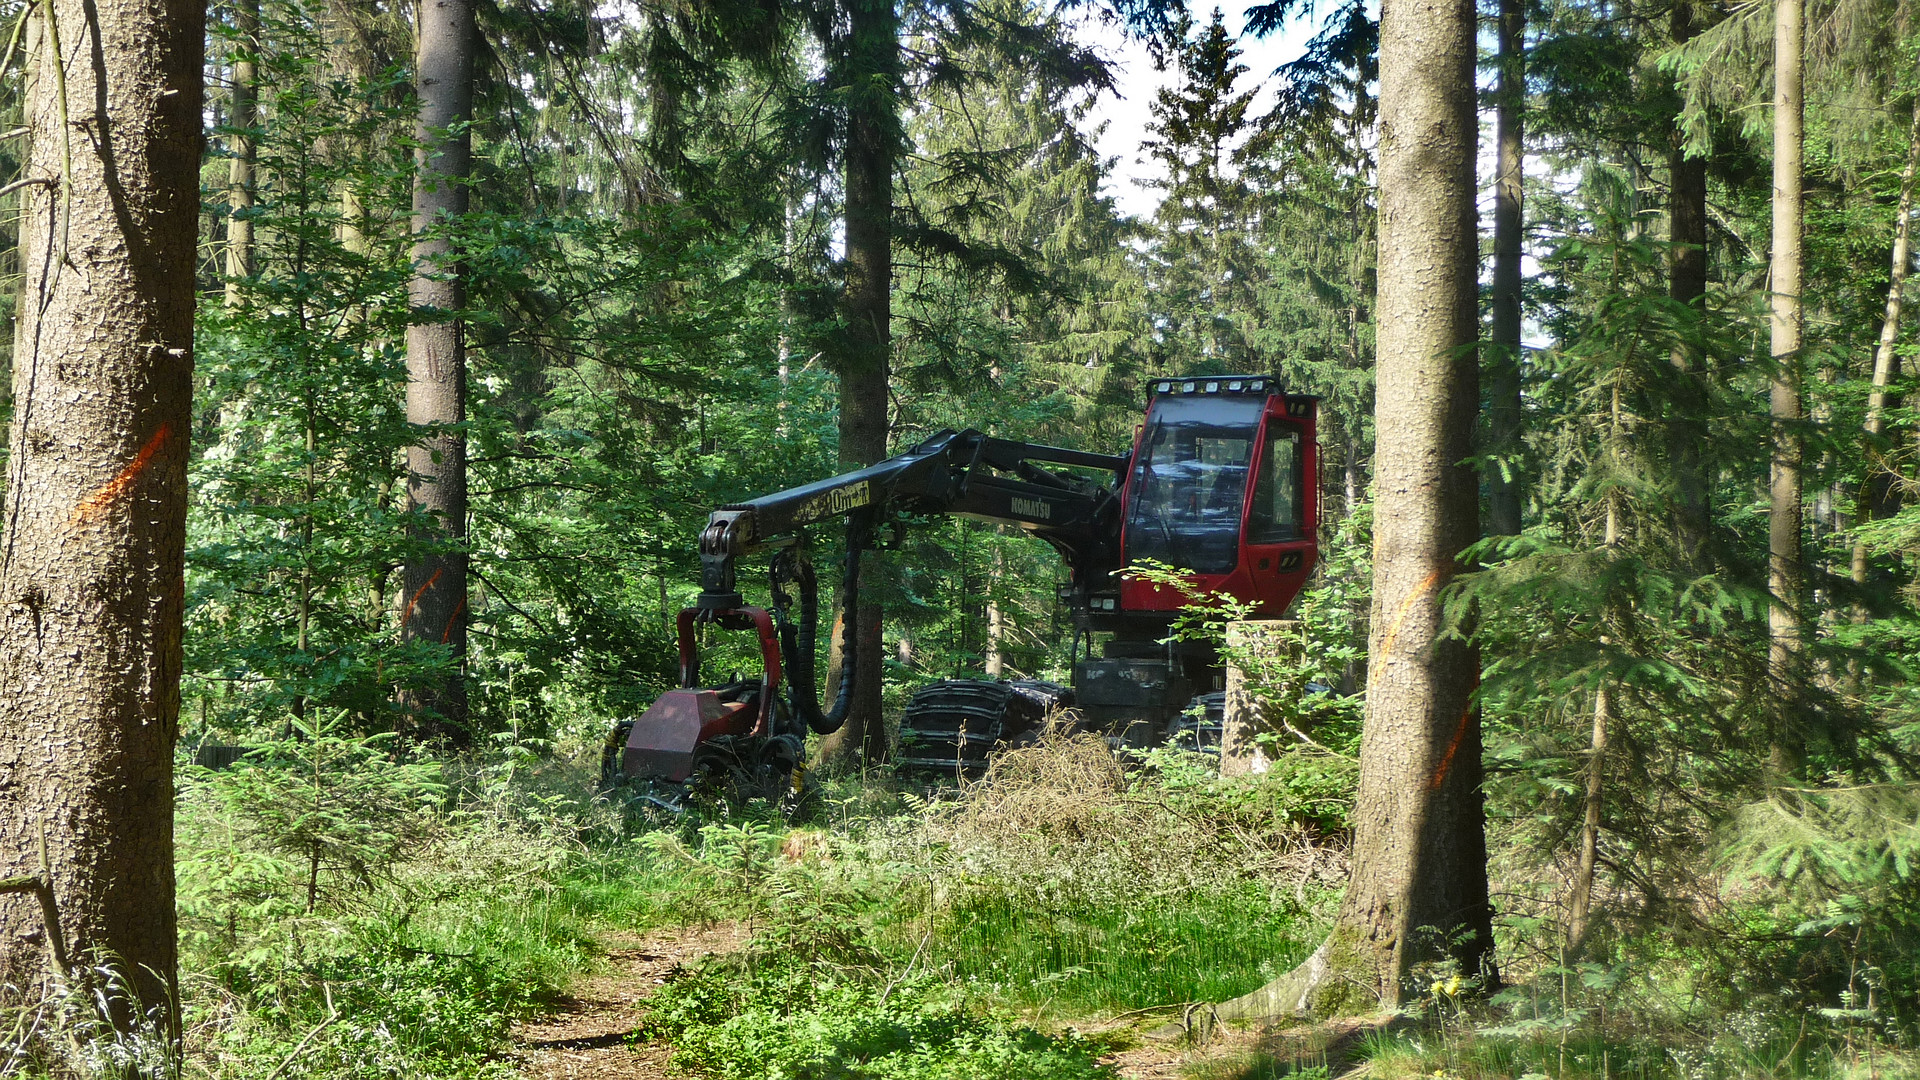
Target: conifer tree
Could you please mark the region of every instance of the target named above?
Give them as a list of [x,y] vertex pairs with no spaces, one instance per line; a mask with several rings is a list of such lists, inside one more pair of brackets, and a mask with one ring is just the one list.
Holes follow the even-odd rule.
[[[22,305],[17,323],[4,550],[0,565],[0,877],[33,875],[52,891],[70,959],[114,971],[115,982],[85,988],[107,1003],[114,1026],[133,1031],[151,1008],[167,1044],[178,1037],[173,848],[173,757],[180,701],[182,580],[192,393],[195,234],[199,213],[204,6],[182,0],[59,0],[34,6],[24,42],[29,74],[22,99],[29,138],[21,229]],[[30,899],[18,893],[0,898],[5,982],[39,985],[60,952]],[[163,1060],[131,1064],[156,1076],[169,1064]]]
[[1260,154],[1265,143],[1249,114],[1260,88],[1239,86],[1248,69],[1238,61],[1240,53],[1217,7],[1203,28],[1182,16],[1171,30],[1180,44],[1174,58],[1181,82],[1160,89],[1151,105],[1146,149],[1167,173],[1153,184],[1164,192],[1154,217],[1155,240],[1148,257],[1148,285],[1155,322],[1164,328],[1155,366],[1163,373],[1263,371],[1266,361],[1254,352],[1250,339],[1261,318],[1257,305],[1263,265],[1256,248],[1259,200],[1246,174],[1246,164]]
[[1768,585],[1771,595],[1769,669],[1776,704],[1772,721],[1772,767],[1783,776],[1800,771],[1804,746],[1797,705],[1803,698],[1802,588],[1804,582],[1802,468],[1803,464],[1801,379],[1804,312],[1801,293],[1803,270],[1803,175],[1804,109],[1801,78],[1805,47],[1804,0],[1778,0],[1775,5],[1772,236],[1769,281],[1770,351],[1774,367],[1770,385],[1770,414],[1774,424],[1769,485],[1768,542]]
[[1331,1014],[1401,1005],[1414,964],[1450,959],[1466,977],[1480,976],[1492,946],[1482,799],[1480,716],[1472,695],[1480,671],[1476,649],[1448,633],[1440,595],[1461,568],[1460,557],[1478,536],[1477,480],[1468,461],[1478,404],[1477,231],[1475,223],[1475,10],[1471,3],[1385,6],[1381,23],[1380,264],[1374,576],[1365,732],[1362,739],[1351,880],[1327,940],[1296,970],[1219,1009],[1225,1017],[1308,1012]]
[[1499,0],[1497,19],[1496,157],[1490,345],[1485,359],[1489,386],[1488,448],[1493,457],[1487,470],[1489,534],[1514,535],[1522,529],[1522,488],[1517,475],[1521,418],[1522,226],[1525,84],[1524,38],[1526,19],[1524,0]]
[[466,299],[451,233],[467,210],[472,141],[467,126],[472,109],[475,33],[472,0],[430,0],[419,9],[416,91],[419,101],[413,222],[415,271],[409,294],[415,313],[407,332],[408,374],[407,419],[420,430],[421,441],[407,452],[409,508],[420,515],[417,549],[403,567],[400,627],[404,640],[447,646],[456,662],[446,684],[420,697],[416,705],[445,719],[422,723],[421,733],[466,741],[466,693],[459,664],[466,651],[468,614],[466,535],[468,506],[464,423],[467,418],[467,344],[461,316]]
[[[1280,68],[1275,110],[1260,121],[1265,144],[1247,160],[1249,181],[1263,193],[1258,242],[1265,265],[1254,342],[1271,370],[1324,398],[1322,444],[1328,488],[1340,495],[1321,504],[1351,513],[1364,500],[1372,405],[1376,218],[1374,132],[1377,119],[1378,25],[1364,3],[1346,3],[1330,12],[1300,58]],[[1287,4],[1252,9],[1248,32],[1269,33],[1279,26]]]

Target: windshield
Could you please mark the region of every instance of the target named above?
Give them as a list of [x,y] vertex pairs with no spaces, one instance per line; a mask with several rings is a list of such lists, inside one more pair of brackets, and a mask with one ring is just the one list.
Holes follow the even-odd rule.
[[1157,398],[1129,485],[1131,502],[1124,542],[1128,559],[1153,559],[1175,567],[1208,574],[1231,572],[1238,559],[1241,517],[1254,441],[1265,404],[1264,398],[1166,397]]

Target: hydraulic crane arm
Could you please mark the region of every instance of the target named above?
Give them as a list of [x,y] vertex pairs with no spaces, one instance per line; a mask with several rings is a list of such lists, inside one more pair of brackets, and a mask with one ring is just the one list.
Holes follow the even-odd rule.
[[[702,589],[696,604],[697,616],[736,626],[751,616],[735,584],[735,559],[756,550],[777,549],[773,569],[774,610],[794,713],[820,734],[838,729],[849,711],[859,660],[853,641],[857,619],[840,619],[841,654],[846,658],[832,708],[822,711],[812,686],[818,606],[815,576],[804,554],[795,551],[803,528],[844,515],[849,521],[843,595],[850,604],[858,591],[861,551],[871,544],[875,522],[891,514],[946,514],[1016,525],[1053,545],[1066,560],[1082,593],[1089,578],[1116,569],[1119,558],[1120,487],[1129,459],[991,438],[977,431],[946,430],[902,454],[859,470],[715,510],[701,535]],[[798,627],[787,621],[783,580],[800,585],[801,611]],[[1113,484],[1062,474],[1048,465],[1111,473]],[[683,634],[683,684],[698,683],[697,664]]]
[[[1127,464],[1127,458],[992,438],[974,430],[955,432],[947,429],[908,451],[865,468],[715,510],[701,535],[702,591],[698,606],[708,610],[732,609],[742,603],[734,582],[736,557],[757,550],[788,545],[803,527],[836,517],[860,514],[869,522],[886,513],[946,514],[1017,525],[1060,549],[1077,579],[1088,569],[1110,569],[1118,560],[1118,488]],[[1047,465],[1092,469],[1112,474],[1112,485],[1059,473]]]

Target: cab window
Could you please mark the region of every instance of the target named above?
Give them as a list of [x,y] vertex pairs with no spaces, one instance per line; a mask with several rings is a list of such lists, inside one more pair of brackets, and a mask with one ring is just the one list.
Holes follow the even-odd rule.
[[1274,543],[1300,539],[1304,517],[1304,456],[1300,430],[1277,419],[1269,422],[1267,435],[1263,443],[1259,471],[1248,519],[1247,540],[1250,544]]

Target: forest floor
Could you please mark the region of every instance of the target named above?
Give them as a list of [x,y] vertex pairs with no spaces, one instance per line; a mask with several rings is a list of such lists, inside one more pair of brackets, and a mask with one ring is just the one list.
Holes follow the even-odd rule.
[[[669,1064],[672,1047],[642,1034],[648,997],[678,971],[708,956],[723,955],[743,948],[752,934],[742,923],[728,922],[711,926],[664,929],[645,934],[611,933],[603,936],[604,964],[597,970],[579,975],[554,1013],[518,1025],[514,1032],[515,1051],[527,1080],[672,1080],[686,1075]],[[1135,1015],[1074,1025],[1084,1034],[1114,1037],[1124,1046],[1100,1059],[1118,1080],[1172,1080],[1183,1077],[1232,1080],[1255,1075],[1272,1075],[1256,1065],[1289,1059],[1325,1063],[1331,1077],[1355,1077],[1366,1068],[1346,1053],[1367,1033],[1381,1028],[1378,1018],[1357,1018],[1322,1024],[1219,1029],[1203,1042],[1159,1041],[1137,1036],[1164,1023],[1164,1012],[1155,1016]]]

